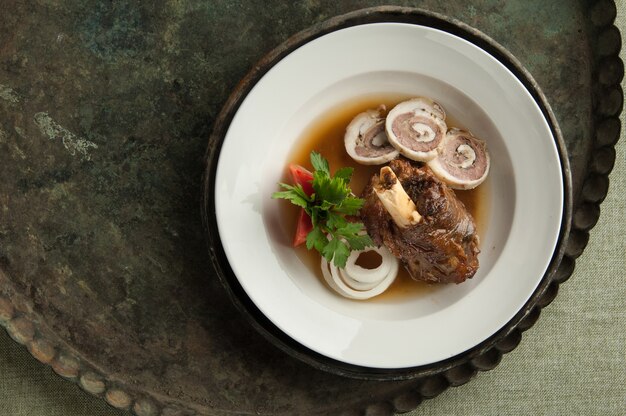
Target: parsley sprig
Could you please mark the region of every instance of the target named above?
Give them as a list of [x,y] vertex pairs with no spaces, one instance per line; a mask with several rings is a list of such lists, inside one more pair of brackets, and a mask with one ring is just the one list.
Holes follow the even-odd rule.
[[278,184],[284,191],[276,192],[271,197],[288,200],[295,205],[304,208],[307,214],[311,217],[313,228],[308,234],[306,240],[307,249],[316,249],[328,262],[333,261],[335,265],[340,268],[345,267],[347,259],[352,250],[360,250],[373,245],[371,238],[366,234],[363,223],[347,221],[346,216],[357,215],[365,200],[356,197],[352,194],[349,184],[354,169],[350,167],[344,167],[338,170],[331,176],[328,161],[316,152],[311,152],[310,160],[314,170],[312,184],[314,193],[308,196],[300,184],[292,185],[282,183]]

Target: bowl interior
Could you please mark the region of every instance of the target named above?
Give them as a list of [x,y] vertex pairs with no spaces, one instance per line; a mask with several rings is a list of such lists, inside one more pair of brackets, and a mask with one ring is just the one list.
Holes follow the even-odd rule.
[[[356,101],[371,101],[367,98],[389,95],[426,96],[433,98],[445,108],[448,114],[454,116],[456,122],[480,137],[488,138],[489,152],[494,155],[489,178],[481,187],[481,220],[485,224],[484,233],[480,234],[482,252],[480,256],[480,269],[474,278],[461,285],[432,285],[420,294],[390,297],[379,297],[364,301],[348,300],[330,291],[310,266],[295,255],[286,229],[293,228],[282,219],[283,211],[276,206],[286,202],[271,200],[264,201],[263,218],[273,249],[283,268],[304,294],[322,305],[357,319],[400,320],[423,317],[448,307],[474,289],[489,273],[503,249],[508,238],[515,208],[515,183],[512,173],[511,159],[504,141],[494,123],[474,101],[457,89],[435,78],[416,73],[393,71],[383,71],[360,74],[342,80],[321,91],[309,100],[286,125],[277,141],[290,144],[330,114],[343,109]],[[277,171],[272,164],[267,174],[277,179],[269,183],[268,196],[273,191],[288,162],[289,155]],[[494,194],[499,196],[496,209],[492,209]],[[297,148],[302,144],[297,141],[291,146]]]
[[[433,363],[457,355],[486,339],[507,323],[530,297],[546,270],[556,244],[563,212],[563,186],[558,152],[548,124],[530,94],[513,74],[485,51],[456,36],[428,27],[394,23],[378,23],[342,29],[308,43],[285,57],[264,76],[250,92],[235,115],[224,140],[217,167],[215,193],[217,223],[224,250],[235,275],[252,301],[283,332],[312,350],[339,361],[372,368],[405,368]],[[363,97],[384,94],[421,95],[435,99],[465,127],[486,141],[493,161],[488,181],[484,183],[485,233],[481,237],[480,269],[474,278],[460,285],[439,286],[415,296],[354,301],[340,297],[325,286],[295,254],[285,237],[279,201],[269,199],[283,175],[289,157],[303,133],[326,113]]]

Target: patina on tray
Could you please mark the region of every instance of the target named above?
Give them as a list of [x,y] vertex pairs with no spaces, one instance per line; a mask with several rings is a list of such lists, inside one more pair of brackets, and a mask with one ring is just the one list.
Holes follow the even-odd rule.
[[138,415],[263,413],[272,414],[334,414],[368,409],[370,415],[408,410],[451,385],[463,384],[478,371],[494,367],[517,343],[574,268],[574,258],[581,254],[608,188],[608,176],[615,158],[612,146],[618,138],[622,95],[618,84],[624,72],[618,57],[620,34],[611,25],[616,9],[611,1],[578,2],[549,6],[539,0],[503,4],[499,1],[441,2],[432,0],[412,4],[457,18],[485,32],[510,50],[534,76],[550,101],[568,145],[577,204],[566,259],[537,306],[496,348],[460,366],[423,380],[384,382],[350,380],[315,370],[275,349],[251,328],[229,301],[210,267],[200,215],[203,156],[213,120],[232,88],[262,55],[296,32],[332,16],[378,3],[371,1],[253,7],[248,2],[177,2],[163,8],[140,3],[114,7],[95,1],[43,6],[36,12],[17,0],[4,5],[13,12],[0,16],[0,218],[0,319],[14,339],[28,347],[35,357],[118,408],[133,409]]

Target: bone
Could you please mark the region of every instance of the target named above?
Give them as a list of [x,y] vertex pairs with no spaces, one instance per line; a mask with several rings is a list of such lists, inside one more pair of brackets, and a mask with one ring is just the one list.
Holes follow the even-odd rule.
[[390,167],[386,166],[380,169],[380,181],[374,190],[385,208],[389,213],[394,221],[399,227],[404,228],[417,224],[423,219],[418,211],[415,204],[411,199],[403,188],[395,174]]

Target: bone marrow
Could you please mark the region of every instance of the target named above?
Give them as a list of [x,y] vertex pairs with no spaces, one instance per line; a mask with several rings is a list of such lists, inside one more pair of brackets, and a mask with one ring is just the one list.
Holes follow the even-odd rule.
[[374,190],[379,199],[398,227],[405,228],[417,224],[422,218],[418,211],[414,203],[404,189],[394,172],[389,166],[381,168],[378,182]]

